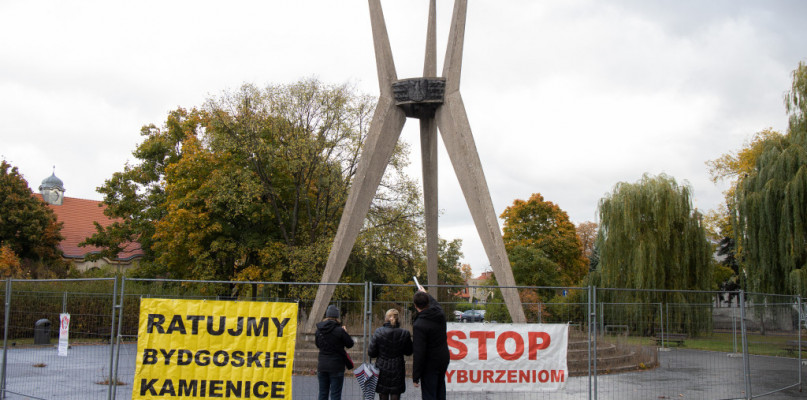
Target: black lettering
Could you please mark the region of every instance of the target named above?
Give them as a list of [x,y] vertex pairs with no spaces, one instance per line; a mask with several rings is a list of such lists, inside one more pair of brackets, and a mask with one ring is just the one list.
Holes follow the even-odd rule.
[[243,317],[239,316],[237,320],[236,328],[235,330],[231,329],[228,330],[228,333],[232,336],[238,336],[242,333],[243,327]]
[[271,362],[271,352],[267,352],[265,353],[264,362],[264,366],[267,368],[269,368],[272,363]]
[[193,335],[197,335],[198,333],[198,329],[199,321],[204,320],[205,317],[200,315],[188,315],[186,318],[192,322],[191,331]]
[[[240,398],[242,395],[242,381],[232,382],[234,381],[227,381],[226,384],[225,396],[224,397],[228,398],[235,397]],[[247,397],[250,395],[247,391]]]
[[143,356],[142,364],[145,365],[152,365],[157,363],[157,355],[158,353],[156,349],[144,349]]
[[209,354],[210,354],[208,350],[199,350],[195,355],[194,359],[197,365],[201,366],[205,366],[209,365],[210,361]]
[[165,333],[162,325],[165,321],[164,315],[160,314],[149,314],[147,320],[147,333],[152,333],[153,329],[157,329],[157,333]]
[[269,319],[264,317],[260,318],[260,322],[256,323],[256,317],[249,317],[247,320],[247,336],[259,336],[268,337]]
[[[212,359],[214,365],[221,367],[226,366],[229,360],[229,355],[227,351],[223,350],[219,350],[214,353]],[[219,357],[220,355],[222,359],[219,362]]]
[[271,389],[271,398],[284,398],[285,382],[279,381],[274,381],[276,382],[272,382]]
[[145,396],[147,391],[150,393],[148,394],[153,396],[158,394],[157,393],[154,388],[154,386],[158,380],[159,379],[153,379],[148,381],[148,383],[146,379],[141,379],[140,390],[140,396]]
[[175,349],[171,349],[171,350],[167,352],[165,349],[160,349],[160,351],[163,355],[165,359],[165,365],[170,365],[170,360],[171,356],[177,351]]
[[250,380],[245,382],[244,395],[247,398],[251,397],[250,396],[250,388],[251,384]]
[[182,334],[186,334],[186,332],[182,318],[180,315],[174,315],[170,324],[166,332],[166,333],[170,334],[174,332],[174,331],[178,331]]
[[273,317],[272,320],[275,325],[277,329],[277,337],[283,337],[283,331],[287,323],[289,322],[290,318],[284,318],[282,322],[280,322],[277,318]]
[[232,361],[231,365],[235,367],[240,367],[244,365],[244,355],[243,351],[237,350],[239,351],[234,351],[231,356],[232,356]]
[[216,331],[213,327],[214,321],[214,316],[207,316],[207,332],[212,335],[217,336],[222,335],[225,329],[226,317],[224,316],[219,317],[219,327]]
[[197,382],[195,379],[189,380],[179,379],[179,389],[178,396],[181,397],[185,396],[190,397],[196,397],[197,389]]
[[252,367],[252,364],[255,363],[257,367],[261,367],[260,359],[259,358],[262,353],[263,352],[257,352],[253,354],[251,351],[247,353],[247,367]]
[[284,352],[276,352],[274,355],[274,361],[272,366],[276,368],[285,368],[286,366],[286,353]]
[[260,382],[256,382],[252,389],[252,393],[255,397],[260,398],[266,398],[269,394],[265,391],[261,391],[259,390],[263,387],[269,386],[266,382],[262,381],[258,381]]
[[193,353],[189,350],[185,349],[181,349],[178,351],[177,364],[178,365],[182,366],[191,364],[191,363],[193,359]]
[[223,394],[221,392],[223,388],[224,382],[221,380],[211,380],[209,383],[209,392],[208,397],[223,397]]
[[162,388],[159,394],[159,396],[164,396],[168,395],[172,396],[176,396],[176,393],[174,388],[173,381],[170,379],[166,379],[163,384]]
[[206,392],[207,386],[206,388],[207,381],[205,380],[201,380],[200,391],[200,397],[206,397]]

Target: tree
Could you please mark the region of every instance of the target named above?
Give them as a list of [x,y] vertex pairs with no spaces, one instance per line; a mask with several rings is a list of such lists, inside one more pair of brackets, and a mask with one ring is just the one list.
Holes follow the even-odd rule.
[[571,286],[577,284],[586,273],[588,263],[582,253],[582,247],[574,226],[570,221],[566,212],[552,202],[545,201],[541,194],[535,193],[526,201],[518,199],[500,215],[504,220],[503,228],[505,247],[508,252],[516,281],[520,285],[540,286],[555,285]]
[[152,248],[156,222],[166,215],[164,179],[166,168],[170,165],[179,161],[183,155],[182,142],[189,135],[199,135],[205,123],[205,115],[194,109],[189,111],[182,108],[169,112],[164,128],[159,128],[153,124],[143,126],[140,132],[144,139],[133,152],[133,156],[140,162],[136,164],[126,164],[122,172],[115,172],[97,191],[104,195],[105,215],[115,221],[106,227],[96,224],[96,233],[80,244],[96,246],[102,249],[88,259],[115,258],[123,249],[126,243],[138,242],[144,254],[142,259],[139,273],[144,277],[166,276],[165,269],[154,263],[156,256]]
[[[164,129],[144,127],[145,140],[134,153],[142,162],[114,176],[103,189],[113,214],[125,219],[118,231],[99,229],[93,243],[107,244],[112,252],[116,243],[134,239],[149,247],[151,263],[140,274],[193,279],[296,281],[316,281],[320,278],[345,202],[373,110],[371,98],[356,94],[350,86],[327,86],[313,79],[292,84],[268,86],[262,90],[250,84],[208,100],[203,109],[172,111]],[[403,284],[405,277],[413,275],[422,241],[419,234],[422,215],[417,185],[403,173],[407,161],[407,148],[398,146],[347,266],[343,281],[377,280]]]
[[54,213],[45,203],[33,195],[26,180],[19,173],[17,168],[2,160],[0,164],[0,248],[2,248],[2,268],[6,277],[52,278],[66,275],[68,265],[63,259],[59,244],[62,239],[60,232],[62,224],[58,222]]
[[663,174],[655,177],[646,175],[637,183],[618,183],[612,193],[599,202],[600,227],[597,243],[599,251],[599,270],[602,286],[617,288],[709,290],[712,276],[711,251],[699,213],[693,209],[691,202],[691,190],[689,186],[679,186],[674,179]]
[[23,278],[24,274],[21,267],[22,267],[20,258],[15,254],[10,245],[3,244],[0,248],[0,277],[5,278]]
[[[645,175],[636,183],[618,183],[613,192],[599,202],[600,228],[597,241],[599,260],[598,267],[591,279],[606,288],[688,290],[712,290],[713,265],[711,256],[712,248],[706,237],[700,214],[691,205],[691,188],[687,185],[679,186],[673,178],[663,174],[658,176]],[[631,291],[605,291],[600,299],[606,302],[643,304],[664,302],[683,303],[711,301],[709,295],[685,295],[680,292]],[[672,330],[694,333],[707,328],[709,319],[699,313],[707,311],[698,309],[685,311],[680,306],[671,312],[668,319]],[[629,320],[634,321],[633,329],[650,335],[657,326],[655,312],[648,312],[646,307],[637,306],[624,308],[632,313]]]
[[769,137],[760,144],[761,150],[753,169],[738,186],[735,197],[736,207],[734,224],[741,263],[747,276],[748,288],[753,291],[767,293],[790,293],[807,295],[807,122],[805,118],[807,87],[807,65],[801,62],[793,73],[792,90],[785,96],[786,106],[791,118],[786,136]]
[[584,256],[590,260],[594,251],[594,245],[596,240],[598,228],[598,224],[591,221],[586,221],[576,225],[576,232],[582,246]]
[[462,280],[464,283],[473,278],[473,273],[472,268],[470,264],[461,264],[460,268]]

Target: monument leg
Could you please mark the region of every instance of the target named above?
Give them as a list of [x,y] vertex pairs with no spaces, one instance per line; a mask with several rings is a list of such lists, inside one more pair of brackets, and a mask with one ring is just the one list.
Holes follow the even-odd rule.
[[422,118],[420,122],[423,185],[426,240],[426,254],[428,281],[428,291],[434,298],[438,298],[438,289],[435,285],[439,285],[438,276],[438,189],[437,164],[437,128],[434,118]]
[[499,226],[477,150],[473,138],[461,95],[458,91],[446,96],[444,103],[436,112],[436,121],[448,153],[484,248],[490,262],[499,285],[511,287],[501,289],[506,305],[514,323],[525,323],[526,319],[517,290],[513,287],[515,283],[507,254],[504,245]]
[[[362,152],[357,172],[354,178],[321,281],[321,283],[337,283],[340,278],[373,199],[398,140],[406,118],[403,112],[395,104],[391,98],[382,96],[378,102]],[[306,327],[306,332],[313,332],[318,318],[322,317],[335,289],[335,285],[320,285],[310,313]]]

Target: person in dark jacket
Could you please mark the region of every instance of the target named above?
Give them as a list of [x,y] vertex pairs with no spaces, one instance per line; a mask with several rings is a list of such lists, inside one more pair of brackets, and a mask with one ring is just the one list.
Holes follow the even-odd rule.
[[409,331],[400,328],[399,313],[397,309],[391,309],[386,312],[384,325],[375,330],[369,345],[368,354],[371,358],[376,358],[376,365],[379,369],[379,373],[376,391],[379,395],[380,400],[399,400],[401,394],[406,390],[405,377],[405,365],[404,356],[413,354],[412,341]]
[[339,321],[340,313],[337,307],[330,305],[326,311],[325,319],[317,324],[315,339],[316,345],[319,349],[317,372],[319,383],[319,400],[328,400],[329,394],[331,400],[340,400],[346,366],[346,348],[351,348],[354,344],[353,340]]
[[442,400],[446,399],[445,375],[450,361],[447,340],[446,318],[440,304],[419,285],[419,291],[415,293],[413,300],[417,312],[413,324],[413,382],[415,387],[421,387],[422,399],[428,400],[437,399]]

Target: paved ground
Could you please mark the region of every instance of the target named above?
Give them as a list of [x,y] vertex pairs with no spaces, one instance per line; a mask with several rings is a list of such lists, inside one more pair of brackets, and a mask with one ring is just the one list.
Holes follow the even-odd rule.
[[[745,398],[742,358],[722,353],[680,349],[659,353],[661,366],[653,370],[600,376],[596,380],[598,399],[716,399]],[[58,357],[54,347],[34,348],[9,348],[7,367],[7,387],[9,399],[73,399],[79,400],[108,399],[109,387],[98,383],[108,382],[110,360],[116,358],[110,351],[110,346],[97,345],[93,346],[74,346],[67,357]],[[799,382],[797,360],[783,358],[754,356],[751,361],[752,394],[756,396]],[[588,395],[589,377],[569,378],[565,390],[548,393],[449,393],[449,398],[468,400],[497,399],[585,399]],[[125,345],[121,347],[118,378],[125,384],[118,387],[116,399],[131,400],[135,345]],[[295,376],[293,380],[294,399],[311,399],[317,396],[317,379],[312,376]],[[799,392],[797,387],[763,397],[765,399],[807,399],[807,366],[803,366],[802,378],[805,392]],[[354,378],[346,378],[343,395],[344,399],[360,399],[362,394]],[[411,387],[411,382],[401,399],[420,399],[419,391]]]

